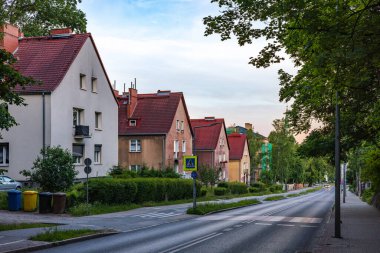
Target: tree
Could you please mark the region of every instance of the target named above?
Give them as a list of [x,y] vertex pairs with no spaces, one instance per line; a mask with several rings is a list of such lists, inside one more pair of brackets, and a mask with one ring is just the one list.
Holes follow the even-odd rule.
[[75,169],[71,152],[68,149],[64,150],[60,146],[55,147],[49,147],[41,149],[40,154],[34,162],[31,170],[24,170],[19,173],[30,177],[31,181],[38,183],[43,190],[53,192],[64,191],[70,188],[73,184],[75,177],[78,173]]
[[[85,32],[87,22],[84,13],[75,6],[82,1],[72,0],[52,0],[48,1],[42,0],[0,0],[1,5],[0,16],[0,27],[7,23],[17,25],[26,36],[36,36],[47,35],[52,28],[70,27],[79,32]],[[17,84],[22,87],[28,85],[38,84],[38,80],[34,80],[30,77],[23,76],[12,66],[17,62],[14,56],[4,50],[0,49],[0,130],[7,130],[11,127],[17,124],[15,120],[8,111],[8,104],[25,105],[23,98],[13,91]],[[0,33],[0,37],[4,35]]]
[[[280,63],[283,59],[284,50],[293,61],[298,70],[297,74],[293,76],[283,70],[279,70],[280,86],[280,101],[292,101],[291,110],[287,111],[290,127],[297,133],[309,130],[314,119],[320,121],[326,129],[334,129],[334,107],[337,102],[341,104],[341,121],[342,137],[352,144],[356,144],[363,140],[369,140],[380,133],[380,84],[380,51],[377,47],[380,43],[380,2],[373,0],[328,1],[324,0],[307,1],[289,0],[270,1],[266,0],[211,0],[221,8],[221,14],[213,17],[209,16],[204,18],[204,23],[206,27],[205,35],[220,34],[223,41],[229,39],[234,35],[240,45],[251,44],[255,39],[264,38],[269,42],[256,57],[251,57],[249,63],[257,67],[267,67],[274,63]],[[335,98],[336,92],[339,92],[339,99]]]
[[254,182],[254,176],[256,171],[254,170],[258,169],[258,167],[260,163],[261,158],[259,153],[261,146],[264,142],[263,143],[263,138],[257,133],[254,132],[253,129],[248,129],[247,132],[247,139],[249,148],[250,156],[250,168],[251,182]]

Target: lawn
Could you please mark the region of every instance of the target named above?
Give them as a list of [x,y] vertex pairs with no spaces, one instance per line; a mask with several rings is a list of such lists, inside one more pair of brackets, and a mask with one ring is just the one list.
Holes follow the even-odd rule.
[[259,200],[255,199],[252,199],[248,200],[243,200],[238,202],[226,203],[213,203],[199,204],[195,209],[191,208],[187,209],[187,214],[191,214],[204,215],[209,213],[218,211],[228,209],[253,205],[259,204],[261,203]]

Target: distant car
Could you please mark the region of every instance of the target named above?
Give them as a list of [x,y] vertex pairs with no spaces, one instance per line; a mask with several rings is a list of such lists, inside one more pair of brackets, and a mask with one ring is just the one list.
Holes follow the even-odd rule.
[[324,184],[324,188],[330,188],[331,187],[330,184]]
[[23,184],[7,176],[0,176],[0,191],[9,190],[15,189],[20,190]]

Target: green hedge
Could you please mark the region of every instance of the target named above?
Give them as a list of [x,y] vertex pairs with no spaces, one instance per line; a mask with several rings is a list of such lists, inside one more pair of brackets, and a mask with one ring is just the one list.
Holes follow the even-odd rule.
[[227,182],[219,182],[217,186],[219,187],[228,188],[229,187],[229,183]]
[[214,195],[219,196],[225,195],[227,191],[227,189],[223,187],[215,187],[214,190]]
[[255,182],[251,184],[252,187],[259,188],[261,190],[265,190],[266,186],[264,183],[260,182]]
[[276,185],[271,185],[269,188],[270,191],[274,193],[275,192],[283,191],[282,190],[283,186],[282,185],[274,184]]
[[7,210],[8,208],[8,193],[5,191],[1,192],[0,193],[0,209],[3,210]]
[[201,189],[200,196],[203,197],[207,195],[207,188],[206,187],[202,187]]
[[232,182],[228,184],[229,189],[232,194],[244,194],[248,192],[247,187],[247,185],[243,183],[237,182]]
[[248,190],[250,193],[258,193],[262,191],[260,188],[256,187],[249,187]]
[[[89,198],[90,202],[98,202],[110,204],[139,203],[151,201],[158,202],[158,201],[171,200],[188,199],[192,198],[193,190],[193,181],[186,179],[160,178],[136,178],[126,179],[105,178],[101,179],[91,179],[89,182]],[[197,182],[197,195],[200,196],[201,192],[201,185]]]

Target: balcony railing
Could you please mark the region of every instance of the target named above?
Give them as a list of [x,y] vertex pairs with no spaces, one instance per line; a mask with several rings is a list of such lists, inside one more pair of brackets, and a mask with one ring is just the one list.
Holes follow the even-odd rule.
[[91,137],[89,133],[89,126],[81,125],[76,125],[75,128],[74,138],[89,138]]

